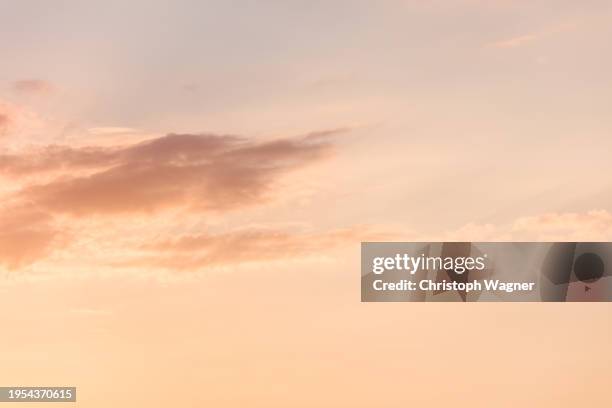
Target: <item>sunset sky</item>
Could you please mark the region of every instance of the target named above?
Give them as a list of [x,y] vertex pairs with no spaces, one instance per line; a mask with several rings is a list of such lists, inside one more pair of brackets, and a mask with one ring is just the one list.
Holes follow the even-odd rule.
[[0,1],[0,318],[2,323],[0,386],[78,386],[78,407],[340,407],[401,406],[538,407],[611,406],[612,308],[607,304],[361,304],[359,300],[359,242],[366,240],[612,240],[612,48],[611,1],[413,0],[359,1]]

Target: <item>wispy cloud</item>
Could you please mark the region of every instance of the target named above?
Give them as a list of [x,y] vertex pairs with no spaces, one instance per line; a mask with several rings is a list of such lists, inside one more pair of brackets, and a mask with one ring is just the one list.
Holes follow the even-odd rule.
[[593,210],[588,212],[578,213],[550,213],[521,217],[506,225],[469,223],[454,231],[447,232],[440,238],[446,240],[495,241],[605,241],[612,240],[612,214],[604,210]]
[[12,89],[17,92],[27,94],[47,94],[52,92],[55,90],[55,86],[49,82],[44,80],[38,79],[25,79],[23,80],[19,80],[12,83]]
[[165,239],[143,245],[144,255],[120,263],[124,266],[173,269],[174,270],[196,270],[203,267],[226,266],[291,259],[293,260],[324,255],[340,247],[348,245],[358,246],[361,241],[389,239],[390,234],[384,231],[362,226],[351,227],[320,232],[293,232],[284,230],[267,228],[256,228],[240,229],[217,234],[203,233],[183,236],[172,239]]
[[488,44],[489,47],[501,49],[508,49],[521,47],[543,39],[556,34],[573,30],[577,28],[579,24],[573,23],[565,23],[545,30],[521,35],[501,40]]
[[534,41],[538,39],[538,35],[532,34],[524,35],[504,40],[493,43],[492,46],[495,48],[514,48],[522,46]]
[[137,129],[127,127],[109,126],[105,126],[103,127],[95,127],[87,129],[88,132],[94,135],[112,135],[123,134],[140,133]]

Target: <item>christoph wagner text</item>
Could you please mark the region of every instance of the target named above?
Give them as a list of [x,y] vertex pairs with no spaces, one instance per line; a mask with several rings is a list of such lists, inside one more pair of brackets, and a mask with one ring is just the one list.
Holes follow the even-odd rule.
[[497,280],[488,280],[467,282],[447,281],[436,282],[429,280],[422,280],[418,282],[403,280],[396,282],[384,282],[381,280],[375,280],[373,283],[373,289],[377,291],[414,291],[418,290],[425,291],[463,291],[467,292],[487,290],[488,291],[501,291],[509,293],[517,291],[533,291],[536,282],[505,282]]
[[373,259],[372,272],[375,274],[381,274],[386,271],[395,270],[403,270],[407,271],[411,274],[415,274],[418,270],[452,270],[458,274],[462,274],[466,271],[477,270],[481,271],[485,269],[485,259],[486,255],[478,257],[439,257],[441,256],[432,257],[423,255],[419,256],[411,256],[407,254],[397,254],[393,257],[377,257]]

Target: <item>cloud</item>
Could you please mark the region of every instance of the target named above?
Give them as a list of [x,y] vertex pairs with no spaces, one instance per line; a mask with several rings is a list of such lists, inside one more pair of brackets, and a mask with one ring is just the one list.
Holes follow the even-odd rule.
[[550,213],[532,216],[520,217],[508,224],[502,225],[470,223],[465,225],[457,230],[443,234],[442,239],[451,241],[455,240],[464,241],[587,241],[612,241],[612,214],[604,210],[593,210],[583,213]]
[[34,203],[49,211],[80,216],[84,215],[150,212],[170,207],[182,206],[193,211],[224,211],[264,201],[272,194],[274,182],[285,174],[329,156],[333,149],[331,138],[341,130],[312,133],[304,136],[256,143],[237,136],[202,134],[173,134],[128,146],[76,148],[53,146],[23,154],[6,154],[0,157],[0,176],[48,175],[52,173],[57,176],[47,183],[25,185],[18,196],[21,200]]
[[0,140],[4,137],[13,144],[21,140],[28,140],[29,144],[34,140],[39,141],[43,139],[42,135],[46,135],[51,134],[57,130],[53,122],[48,119],[43,117],[32,111],[28,107],[1,100],[0,101]]
[[[220,213],[264,202],[282,193],[277,187],[281,178],[295,171],[329,157],[334,151],[334,138],[344,130],[338,129],[273,140],[257,141],[231,135],[199,134],[172,134],[135,143],[119,145],[78,147],[54,145],[0,153],[0,175],[11,187],[0,192],[5,204],[0,221],[0,265],[10,269],[19,269],[47,256],[63,244],[79,244],[79,236],[91,236],[90,227],[95,220],[86,218],[95,215],[141,214],[147,216],[167,208],[180,208],[183,214],[214,211]],[[265,257],[272,256],[262,245],[279,247],[286,254],[302,252],[299,246],[306,243],[306,236],[299,240],[291,235],[266,230],[255,233],[251,232],[230,233],[211,237],[219,242],[199,249],[187,258],[196,265],[202,262],[222,263],[229,249],[225,244],[238,245],[241,259],[254,259],[259,252]],[[149,251],[140,245],[156,232],[153,226],[130,247],[122,248],[123,257],[134,251]],[[169,251],[163,251],[169,264],[177,262],[175,254],[184,252],[185,239],[168,245]],[[341,239],[342,233],[309,237],[320,241]],[[202,243],[204,236],[192,238]],[[66,253],[74,253],[71,245]],[[73,232],[70,224],[78,225]],[[129,218],[120,218],[129,224]]]
[[3,208],[0,217],[0,264],[10,270],[14,270],[32,263],[48,255],[62,240],[62,235],[53,225],[53,220],[50,215],[30,205],[26,206]]
[[550,213],[537,216],[525,217],[520,218],[515,221],[512,227],[513,233],[524,237],[533,237],[538,240],[577,241],[608,241],[612,240],[612,214],[604,210],[594,210],[584,213]]
[[518,36],[511,38],[495,42],[489,45],[491,47],[501,49],[508,49],[521,47],[542,39],[561,33],[574,30],[579,26],[578,23],[572,22],[557,25],[536,33],[532,33]]
[[18,93],[29,94],[47,94],[53,92],[55,88],[50,82],[44,80],[36,79],[26,79],[22,80],[19,80],[12,83],[12,89]]
[[108,126],[103,127],[95,127],[87,129],[88,132],[94,135],[115,135],[120,134],[118,135],[128,134],[139,133],[139,130],[132,128],[126,127]]
[[47,146],[29,152],[25,154],[0,154],[0,175],[11,176],[22,176],[42,174],[46,174],[59,171],[72,172],[80,170],[91,169],[110,166],[118,161],[117,149],[107,148],[88,147],[77,149],[64,146]]
[[17,109],[12,105],[2,101],[0,101],[0,140],[4,136],[6,136],[13,125],[15,121],[15,118],[17,114]]
[[8,115],[8,114],[0,112],[0,139],[5,134],[11,121]]
[[533,35],[525,35],[493,43],[492,46],[495,48],[514,48],[522,46],[534,41],[539,38],[537,35]]
[[293,260],[320,256],[340,247],[353,244],[357,249],[361,241],[387,239],[389,234],[364,227],[353,227],[322,232],[302,233],[266,228],[253,228],[238,230],[217,234],[199,234],[183,236],[173,239],[160,240],[145,245],[141,248],[148,254],[123,262],[121,266],[140,267],[158,267],[175,270],[196,270],[203,267],[226,266],[291,259]]

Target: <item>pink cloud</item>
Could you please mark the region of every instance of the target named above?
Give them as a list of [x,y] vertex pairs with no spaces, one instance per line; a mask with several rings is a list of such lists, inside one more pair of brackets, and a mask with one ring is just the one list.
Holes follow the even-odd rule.
[[[105,147],[94,146],[86,147],[50,146],[13,153],[0,154],[0,176],[17,183],[16,189],[5,190],[4,200],[12,203],[0,220],[0,264],[13,270],[48,256],[57,246],[58,240],[65,235],[68,227],[66,215],[85,218],[92,215],[149,214],[168,208],[181,208],[186,212],[223,212],[265,202],[281,192],[276,189],[276,181],[287,174],[327,158],[334,152],[333,138],[343,130],[332,130],[262,142],[229,135],[197,134],[172,134],[138,143]],[[271,258],[270,248],[275,247],[285,254],[307,251],[307,239],[330,244],[344,238],[342,231],[324,235],[295,237],[290,233],[266,231],[234,232],[210,237],[216,243],[197,250],[192,262],[224,262],[228,249],[227,244],[238,245],[243,259],[253,259],[258,255]],[[172,260],[192,238],[203,246],[206,237],[202,235],[167,244],[169,251],[162,251]]]
[[124,147],[99,148],[93,147],[87,148],[51,147],[26,154],[4,155],[0,163],[0,175],[60,173],[57,177],[47,183],[24,186],[19,195],[22,200],[33,202],[50,211],[75,215],[110,214],[153,211],[170,207],[182,206],[192,211],[219,211],[228,210],[265,201],[273,191],[274,182],[283,175],[330,156],[332,149],[331,138],[336,132],[323,132],[304,136],[257,143],[235,136],[175,134]]
[[34,262],[46,256],[60,243],[62,234],[54,226],[52,216],[29,205],[19,207],[3,208],[0,217],[0,264],[11,270],[17,269]]
[[44,80],[36,79],[25,79],[13,82],[12,86],[13,90],[20,93],[31,94],[47,94],[53,92],[55,88],[50,82]]
[[143,245],[142,249],[149,254],[123,262],[122,266],[144,267],[158,267],[175,270],[191,269],[196,270],[203,267],[236,265],[248,263],[293,259],[301,259],[326,254],[340,247],[351,245],[358,247],[361,241],[389,239],[390,234],[370,228],[354,227],[321,232],[305,233],[266,228],[254,228],[237,230],[216,234],[203,233],[178,237],[174,239],[159,240],[149,244]]

